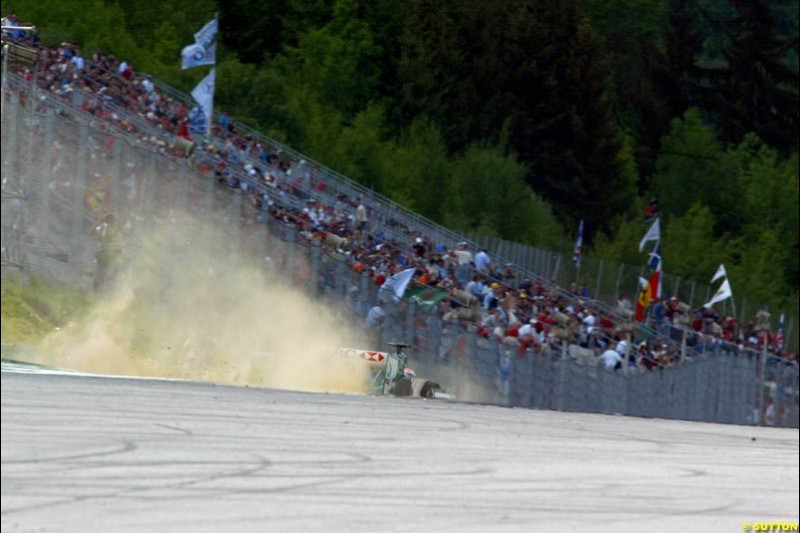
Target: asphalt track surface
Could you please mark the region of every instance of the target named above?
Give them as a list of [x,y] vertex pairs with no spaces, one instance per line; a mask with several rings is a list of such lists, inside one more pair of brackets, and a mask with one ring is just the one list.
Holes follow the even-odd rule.
[[395,531],[424,532],[599,531],[607,532],[741,531],[744,522],[798,520],[798,431],[539,411],[432,401],[306,393],[157,380],[2,372],[2,530],[46,532],[174,532]]

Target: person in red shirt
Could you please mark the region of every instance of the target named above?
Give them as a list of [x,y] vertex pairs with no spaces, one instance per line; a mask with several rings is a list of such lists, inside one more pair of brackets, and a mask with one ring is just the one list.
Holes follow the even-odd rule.
[[189,122],[188,118],[185,118],[180,121],[179,125],[178,136],[184,139],[191,140],[191,137],[189,131]]

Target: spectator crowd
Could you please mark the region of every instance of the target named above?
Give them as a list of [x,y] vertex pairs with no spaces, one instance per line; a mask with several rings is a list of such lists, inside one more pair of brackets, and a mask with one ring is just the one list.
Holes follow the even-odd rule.
[[[38,64],[34,67],[20,65],[18,74],[45,94],[65,101],[168,157],[187,158],[194,168],[213,177],[218,187],[243,195],[258,220],[293,227],[305,241],[319,241],[327,252],[378,287],[405,269],[416,269],[411,286],[422,286],[445,295],[433,310],[443,322],[490,341],[496,341],[521,357],[570,354],[589,357],[608,368],[641,367],[649,370],[677,365],[683,359],[707,350],[767,350],[789,361],[796,361],[796,354],[785,353],[778,337],[762,320],[739,325],[733,317],[719,315],[713,307],[692,310],[675,296],[651,304],[647,329],[633,323],[631,299],[622,296],[614,308],[589,299],[586,287],[574,286],[564,292],[549,281],[522,273],[511,264],[497,265],[487,250],[472,248],[465,242],[447,245],[405,223],[397,214],[369,204],[367,198],[330,191],[321,169],[272,147],[241,131],[234,120],[223,112],[206,135],[192,132],[198,110],[158,89],[151,76],[138,74],[129,60],[95,50],[88,54],[77,42],[64,42],[52,49],[40,44],[36,35],[22,30],[4,30],[3,37],[37,50]],[[393,302],[384,299],[372,303],[366,315],[368,326],[379,326]],[[419,342],[425,342],[426,316],[418,317]],[[3,26],[20,26],[14,14],[3,18]],[[457,347],[444,347],[440,356],[446,357]]]

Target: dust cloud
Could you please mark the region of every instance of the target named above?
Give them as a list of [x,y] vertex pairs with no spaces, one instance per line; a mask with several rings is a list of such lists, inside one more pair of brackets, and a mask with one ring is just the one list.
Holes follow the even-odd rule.
[[[254,385],[310,391],[365,392],[369,369],[361,362],[332,357],[331,350],[336,347],[368,348],[357,332],[331,309],[286,283],[281,275],[265,265],[264,258],[231,251],[230,236],[208,223],[204,223],[189,215],[170,215],[172,223],[140,229],[125,242],[137,242],[134,253],[126,243],[127,262],[112,288],[96,300],[85,320],[51,334],[43,343],[43,362],[64,368],[94,373],[191,379],[229,384]],[[283,243],[273,238],[268,244],[271,257],[281,256]]]

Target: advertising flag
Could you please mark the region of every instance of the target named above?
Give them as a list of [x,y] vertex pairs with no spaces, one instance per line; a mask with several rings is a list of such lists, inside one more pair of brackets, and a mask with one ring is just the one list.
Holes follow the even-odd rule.
[[726,268],[725,270],[724,264],[721,264],[712,279],[711,282],[712,283],[721,278],[727,278]]
[[653,224],[645,235],[640,243],[639,250],[641,252],[643,251],[647,242],[660,240],[660,222],[659,218],[656,218]]
[[726,278],[723,282],[720,287],[707,304],[703,307],[710,308],[716,303],[723,301],[728,298],[732,297],[732,291],[729,282]]
[[784,345],[785,316],[783,312],[780,317],[778,328],[776,336],[776,345],[779,350],[782,350]]
[[397,299],[402,299],[409,284],[415,273],[416,269],[414,268],[408,268],[390,277],[380,288],[380,292],[392,292]]
[[184,47],[181,53],[182,57],[182,69],[186,69],[204,65],[214,65],[216,61],[216,45],[218,26],[217,18],[216,17],[195,34],[195,43]]
[[573,262],[576,268],[580,267],[582,247],[584,225],[584,221],[581,219],[578,230],[577,239],[575,245],[573,257]]
[[209,73],[193,90],[191,94],[202,109],[205,114],[207,121],[207,126],[211,123],[211,119],[213,112],[214,88],[215,80],[215,69],[212,69]]

